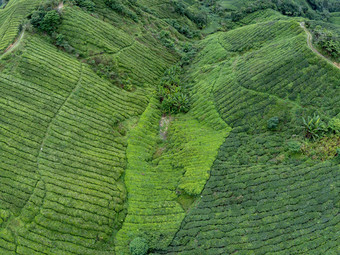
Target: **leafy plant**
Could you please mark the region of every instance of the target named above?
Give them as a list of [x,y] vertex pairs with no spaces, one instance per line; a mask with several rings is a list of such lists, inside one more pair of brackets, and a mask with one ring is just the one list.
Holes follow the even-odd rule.
[[47,7],[42,7],[39,9],[33,12],[30,18],[30,23],[36,28],[40,30],[49,34],[51,34],[56,31],[58,27],[61,23],[61,17],[59,13],[55,10],[51,10],[51,6],[45,6]]
[[[122,15],[130,18],[136,22],[138,21],[138,18],[135,12],[131,11],[121,0],[105,0],[105,4],[110,8],[118,13]],[[133,2],[134,1],[129,1],[128,3],[132,4]]]
[[328,124],[328,128],[331,132],[336,134],[340,133],[340,119],[335,117],[331,119]]
[[89,0],[72,0],[73,3],[74,1],[76,5],[82,8],[83,8],[88,11],[94,11],[95,5],[95,3],[93,1]]
[[287,145],[288,145],[288,150],[292,153],[299,153],[301,150],[301,144],[297,141],[289,141]]
[[130,244],[130,251],[132,255],[143,255],[147,254],[147,252],[149,248],[147,243],[145,239],[140,237],[136,237],[138,238],[133,239]]
[[313,139],[314,140],[320,137],[320,135],[324,130],[325,132],[325,126],[323,121],[321,121],[321,119],[319,115],[317,115],[314,113],[313,117],[309,116],[308,116],[307,120],[304,118],[302,118],[303,124],[303,126],[305,130],[305,137],[309,139]]
[[272,130],[276,129],[279,123],[279,118],[276,116],[271,118],[267,121],[267,125],[268,129]]
[[166,71],[158,87],[158,94],[160,98],[161,103],[161,108],[164,113],[176,113],[185,112],[189,111],[189,98],[184,88],[180,85],[180,81],[178,73],[179,71],[179,66],[174,66]]
[[340,161],[340,147],[336,149],[336,155],[335,156],[338,161]]

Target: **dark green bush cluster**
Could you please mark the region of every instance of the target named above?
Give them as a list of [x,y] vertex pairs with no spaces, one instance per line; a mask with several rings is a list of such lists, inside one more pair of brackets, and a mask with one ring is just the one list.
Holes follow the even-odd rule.
[[326,11],[335,12],[339,12],[340,10],[340,2],[337,0],[307,0],[308,4],[312,7],[313,10],[316,10],[320,12]]
[[193,12],[189,10],[185,3],[182,1],[172,1],[172,4],[174,8],[174,11],[179,14],[185,16],[196,24],[199,28],[203,28],[207,23],[207,14],[204,12],[193,13]]
[[259,0],[261,1],[251,2],[247,4],[249,5],[239,8],[238,10],[234,11],[231,13],[231,17],[232,21],[237,21],[249,14],[257,11],[260,10],[268,9],[269,8],[276,9],[275,3],[274,5],[271,1],[272,0]]
[[335,157],[336,155],[336,160],[340,162],[340,147],[336,149],[336,154]]
[[195,47],[190,43],[185,43],[182,48],[182,56],[180,62],[180,66],[183,67],[190,64],[192,60],[196,54],[197,52],[197,48]]
[[32,25],[36,28],[49,34],[51,34],[55,31],[56,31],[58,27],[61,23],[61,15],[57,11],[50,8],[47,9],[43,8],[39,8],[39,9],[33,12],[30,18],[30,21]]
[[118,71],[117,63],[111,58],[109,57],[97,56],[95,56],[88,59],[87,62],[92,68],[95,73],[99,76],[108,80],[113,84],[114,84],[128,91],[131,91],[133,87],[131,81],[127,75],[126,73],[122,73]]
[[340,60],[340,39],[339,35],[334,32],[322,27],[318,25],[312,30],[313,36],[314,34],[315,41],[326,53],[338,60]]
[[71,2],[80,7],[86,10],[91,12],[94,11],[95,7],[95,3],[93,1],[89,0],[71,0]]
[[191,30],[187,25],[183,25],[179,24],[176,20],[172,19],[169,19],[168,21],[167,19],[167,23],[172,26],[180,33],[184,35],[188,38],[193,38],[194,33]]
[[162,30],[159,35],[159,38],[162,44],[166,47],[170,49],[174,49],[175,47],[175,45],[173,39],[172,39],[169,31]]
[[54,40],[54,44],[59,47],[64,49],[67,52],[72,54],[76,52],[75,48],[74,48],[69,44],[64,35],[59,33],[53,32],[52,35],[52,39]]
[[136,1],[132,0],[127,1],[121,0],[105,0],[105,4],[110,8],[120,14],[129,18],[130,18],[136,22],[138,21],[138,17],[135,12],[134,12],[127,7],[128,6],[132,7],[130,6],[134,3],[136,3]]
[[179,72],[180,68],[178,66],[174,66],[166,71],[158,87],[158,95],[160,98],[162,111],[165,113],[180,113],[180,112],[184,113],[189,111],[189,98],[184,87],[180,83]]
[[276,129],[279,123],[279,118],[276,116],[271,118],[267,121],[267,125],[268,129],[272,130]]
[[130,248],[131,255],[143,255],[147,254],[147,252],[149,248],[147,243],[145,239],[143,238],[138,237],[134,239],[130,242],[129,248]]
[[[246,3],[246,5],[236,10],[231,13],[231,17],[232,21],[238,21],[243,18],[247,15],[251,13],[255,12],[259,10],[270,9],[276,10],[287,16],[301,16],[306,17],[310,19],[326,19],[329,15],[328,10],[334,5],[328,5],[324,3],[328,0],[322,2],[322,8],[309,8],[308,4],[300,1],[290,0],[253,0],[255,1],[250,1]],[[320,0],[307,0],[315,2]]]
[[293,153],[297,153],[301,152],[301,144],[297,141],[290,141],[287,143],[289,152]]

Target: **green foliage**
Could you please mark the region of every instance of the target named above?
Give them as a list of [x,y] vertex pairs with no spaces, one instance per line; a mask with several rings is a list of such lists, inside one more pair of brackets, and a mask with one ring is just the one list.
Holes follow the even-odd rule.
[[[6,143],[12,140],[11,144],[2,146],[2,154],[8,156],[2,157],[1,170],[9,178],[0,178],[1,194],[1,208],[15,215],[15,222],[10,218],[6,223],[5,230],[18,230],[13,235],[20,241],[16,246],[18,251],[24,254],[31,250],[42,253],[58,253],[107,254],[112,253],[112,246],[107,243],[109,238],[119,229],[125,217],[124,208],[126,193],[125,185],[121,178],[126,167],[126,153],[127,146],[126,137],[119,124],[115,130],[110,125],[110,118],[115,114],[121,122],[141,115],[148,103],[147,90],[138,90],[130,92],[120,89],[98,76],[84,63],[51,45],[46,39],[37,33],[33,34],[25,33],[25,52],[12,57],[17,67],[0,71],[0,85],[1,89],[0,104],[7,122],[12,129],[1,135],[0,141]],[[0,239],[5,241],[0,241],[0,254],[7,254],[14,244],[13,240],[0,229]],[[57,251],[41,240],[50,240],[52,235],[56,238],[54,242],[59,247]],[[14,155],[12,146],[20,149]],[[7,105],[6,100],[12,102]],[[44,215],[39,213],[45,211]]]
[[184,43],[186,44],[182,45],[182,51],[180,63],[179,63],[181,67],[182,67],[186,66],[190,64],[197,53],[197,48],[190,43]]
[[60,15],[57,11],[53,10],[49,11],[48,11],[44,17],[40,25],[40,28],[44,31],[51,33],[51,32],[56,30],[57,26],[61,23],[61,19]]
[[134,239],[130,242],[129,248],[130,248],[131,255],[146,255],[149,248],[147,243],[145,239],[140,237],[138,237]]
[[162,30],[159,35],[159,38],[163,45],[168,48],[174,50],[175,48],[175,44],[172,37],[171,36],[169,31]]
[[89,0],[71,0],[71,2],[73,2],[78,6],[88,11],[93,12],[95,9],[95,3],[93,1]]
[[65,36],[63,34],[59,34],[55,32],[52,33],[52,38],[54,41],[55,45],[62,48],[67,52],[71,54],[75,53],[76,52],[74,48],[73,47],[69,45],[68,41],[67,41]]
[[56,31],[58,27],[61,23],[61,17],[59,13],[57,11],[53,10],[47,11],[43,9],[39,9],[41,10],[34,11],[31,16],[31,23],[32,25],[40,30],[48,33],[51,34]]
[[307,117],[307,121],[305,118],[302,118],[303,125],[305,132],[305,137],[309,139],[313,139],[314,140],[320,137],[320,136],[325,130],[325,125],[323,121],[321,120],[320,116],[315,113],[314,114],[312,117],[310,116]]
[[301,152],[301,143],[300,143],[297,141],[290,141],[287,143],[289,152],[293,153],[297,153]]
[[11,1],[5,1],[6,3],[0,7],[0,54],[9,47],[9,45],[13,43],[17,37],[19,32],[20,25],[22,25],[27,16],[40,5],[40,1],[20,0],[15,0]]
[[248,14],[261,10],[267,9],[269,8],[276,9],[276,5],[274,4],[269,0],[262,0],[258,1],[254,1],[246,2],[246,5],[231,13],[231,20],[235,22],[236,21],[238,21],[243,18]]
[[331,132],[336,134],[340,134],[340,119],[336,117],[332,118],[328,123],[328,128],[330,131]]
[[174,27],[178,32],[184,35],[188,38],[192,38],[194,35],[194,34],[191,30],[187,25],[182,25],[175,20],[174,19],[170,19],[166,21],[168,22],[167,23]]
[[276,129],[279,123],[279,118],[276,116],[271,118],[267,121],[267,128],[271,130]]
[[138,22],[138,17],[134,11],[130,10],[129,6],[131,2],[130,1],[114,0],[105,0],[106,5],[113,10],[122,15],[130,18],[136,22]]
[[158,95],[160,98],[161,104],[161,108],[164,113],[174,113],[172,114],[181,113],[185,113],[189,111],[190,105],[189,98],[183,85],[180,80],[179,74],[179,70],[180,70],[178,66],[174,66],[166,71],[160,82],[160,84],[158,87]]
[[117,64],[115,60],[109,57],[101,56],[93,56],[95,57],[90,57],[87,61],[87,62],[92,68],[95,73],[100,77],[104,78],[108,80],[113,84],[130,92],[133,88],[131,81],[126,73],[122,72],[119,71],[118,68]]
[[320,160],[325,161],[334,158],[334,155],[336,155],[336,148],[340,146],[340,138],[338,135],[330,134],[332,135],[327,135],[319,139],[320,140],[312,141],[308,140],[303,143],[301,147],[303,154],[314,160]]
[[186,4],[182,1],[173,0],[172,3],[172,4],[174,8],[174,12],[178,13],[180,15],[185,16],[192,21],[200,28],[202,28],[207,24],[208,20],[207,13],[206,13],[202,11],[195,13],[190,10]]

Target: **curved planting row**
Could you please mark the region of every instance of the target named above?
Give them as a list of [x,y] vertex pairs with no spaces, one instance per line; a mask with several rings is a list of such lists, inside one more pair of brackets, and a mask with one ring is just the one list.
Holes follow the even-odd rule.
[[144,110],[148,102],[145,92],[138,89],[134,92],[127,92],[106,81],[99,79],[88,67],[56,49],[41,39],[29,36],[21,55],[13,60],[11,75],[1,74],[0,81],[3,93],[1,99],[2,108],[1,135],[2,154],[1,175],[1,211],[0,252],[6,254],[57,254],[61,253],[76,254],[112,254],[112,247],[105,244],[112,238],[115,229],[119,228],[124,215],[125,186],[121,178],[125,166],[126,134],[127,128],[125,122],[140,115]]
[[10,44],[13,43],[19,32],[19,27],[21,23],[31,11],[35,9],[39,5],[39,1],[21,0],[11,0],[7,5],[5,9],[0,9],[0,53],[7,49]]

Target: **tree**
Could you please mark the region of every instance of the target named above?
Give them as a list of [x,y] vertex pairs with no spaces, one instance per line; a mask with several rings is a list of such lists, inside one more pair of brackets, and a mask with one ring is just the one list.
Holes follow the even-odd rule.
[[43,19],[40,24],[40,29],[48,33],[51,33],[56,30],[57,26],[61,23],[61,18],[58,12],[54,10],[51,10],[46,13]]
[[41,10],[37,10],[32,13],[30,21],[31,23],[34,27],[39,28],[44,17],[46,13],[45,11]]

